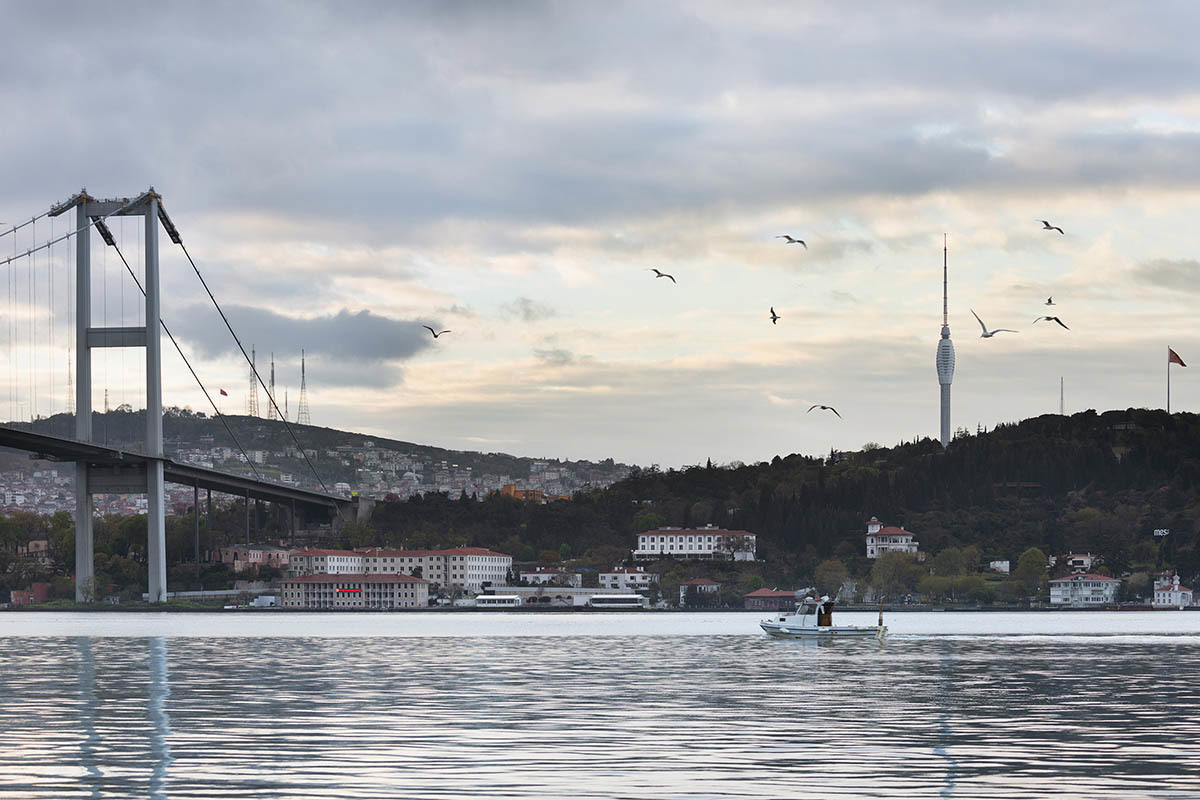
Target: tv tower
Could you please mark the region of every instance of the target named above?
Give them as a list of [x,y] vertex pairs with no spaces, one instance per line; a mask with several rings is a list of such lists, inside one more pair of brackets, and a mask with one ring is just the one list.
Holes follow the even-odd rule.
[[273,420],[277,419],[276,409],[276,405],[274,401],[275,393],[275,368],[273,356],[273,352],[270,353],[270,375],[269,386],[268,409],[268,419]]
[[297,423],[304,425],[311,425],[306,389],[305,365],[304,350],[302,350],[302,365],[300,393],[298,403],[298,408]]
[[948,446],[951,436],[950,408],[951,402],[951,387],[955,364],[955,356],[948,321],[948,310],[947,251],[946,236],[944,233],[943,264],[943,323],[940,340],[937,347],[936,364],[938,379],[940,386],[940,442],[944,449]]
[[248,416],[255,417],[259,417],[259,410],[257,390],[256,361],[256,353],[252,345],[251,366],[249,375],[250,387],[248,398],[247,412]]

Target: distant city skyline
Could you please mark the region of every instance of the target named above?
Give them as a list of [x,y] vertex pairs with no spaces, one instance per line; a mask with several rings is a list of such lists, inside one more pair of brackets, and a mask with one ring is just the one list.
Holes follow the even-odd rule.
[[[1189,233],[1199,210],[1200,60],[1192,41],[1200,10],[1184,2],[1097,8],[1090,4],[978,6],[697,2],[648,4],[263,4],[147,8],[134,19],[86,16],[77,8],[15,5],[7,17],[15,36],[0,94],[21,121],[0,133],[7,166],[0,218],[15,223],[84,188],[100,196],[135,194],[154,184],[246,346],[275,357],[276,387],[296,404],[302,347],[312,423],[441,447],[670,466],[744,461],[940,436],[930,348],[937,313],[942,233],[950,233],[955,297],[947,322],[958,329],[952,427],[970,429],[1058,411],[1062,376],[1067,410],[1165,406],[1166,345],[1188,362],[1200,351],[1200,256]],[[163,315],[227,413],[246,412],[247,370],[178,249],[162,236]],[[66,410],[67,308],[34,322],[0,298],[0,358],[11,379],[0,387],[0,415],[30,412],[29,385],[37,384],[39,413]],[[142,354],[112,350],[95,356],[96,407],[141,402]],[[119,260],[97,242],[94,310],[110,324],[135,324],[137,302]],[[65,245],[0,277],[8,297],[48,296],[47,265],[64,281],[70,252]],[[176,355],[164,348],[164,404],[210,410]],[[1200,390],[1191,368],[1174,369],[1172,410],[1200,411]],[[140,257],[139,224],[129,219],[112,228],[135,264]],[[969,311],[1016,333],[980,339]],[[6,256],[34,240],[27,229],[0,242]],[[1071,329],[1032,321],[1044,313],[1059,314]],[[833,405],[842,416],[804,412],[813,403]],[[453,331],[434,340],[422,326]]]

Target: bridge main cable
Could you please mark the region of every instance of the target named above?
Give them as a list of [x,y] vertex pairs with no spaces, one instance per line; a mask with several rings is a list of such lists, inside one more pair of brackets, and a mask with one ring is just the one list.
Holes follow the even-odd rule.
[[[124,205],[100,217],[96,217],[86,225],[70,231],[62,236],[56,238],[32,248],[21,254],[12,256],[0,262],[0,266],[6,265],[12,262],[29,256],[36,252],[77,235],[91,227],[95,226],[98,221],[105,221],[108,217],[118,214],[143,200],[148,192],[141,195],[129,201]],[[47,214],[56,215],[62,212],[59,207],[55,207]]]
[[171,241],[180,246],[205,290],[258,381],[296,446],[324,491],[328,494],[329,490],[295,433],[286,417],[279,408],[275,399],[258,372],[253,361],[246,352],[243,345],[183,242],[180,234],[159,204],[159,217]]

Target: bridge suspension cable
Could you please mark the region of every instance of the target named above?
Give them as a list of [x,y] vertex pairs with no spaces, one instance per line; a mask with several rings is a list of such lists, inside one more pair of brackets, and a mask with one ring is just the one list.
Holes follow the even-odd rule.
[[[227,421],[187,358],[164,320],[160,316],[159,323],[182,359],[216,414],[242,454],[257,479],[262,480],[252,461],[229,425]],[[106,244],[112,247],[117,253],[140,292],[145,296],[145,289],[129,264],[107,225],[101,220],[97,220],[96,229]]]
[[0,231],[0,238],[14,233],[18,230],[32,224],[36,223],[36,221],[51,214],[54,208],[33,217],[26,221],[18,224],[15,224],[6,230]]
[[136,198],[109,213],[91,220],[87,225],[71,230],[61,236],[33,247],[23,253],[14,255],[0,262],[1,267],[19,259],[48,248],[52,245],[70,238],[81,233],[88,228],[95,226],[98,221],[102,221],[127,209],[141,201],[144,195]]

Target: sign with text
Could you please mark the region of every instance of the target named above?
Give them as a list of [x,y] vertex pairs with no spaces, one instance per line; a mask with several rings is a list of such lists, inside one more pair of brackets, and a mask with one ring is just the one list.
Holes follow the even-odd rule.
[[1155,529],[1153,533],[1154,536],[1167,536],[1169,533],[1169,529],[1162,528],[1164,529]]

